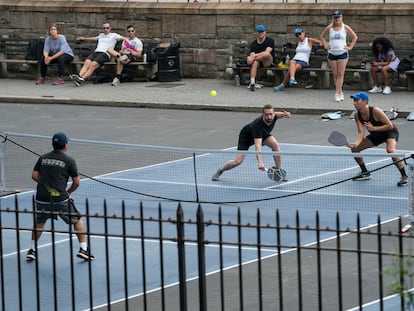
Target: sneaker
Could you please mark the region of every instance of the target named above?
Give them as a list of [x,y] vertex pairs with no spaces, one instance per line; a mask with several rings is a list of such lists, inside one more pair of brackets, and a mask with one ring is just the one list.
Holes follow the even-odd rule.
[[78,254],[77,252],[77,257],[85,260],[93,260],[96,258],[90,253],[89,248],[86,250],[85,250],[81,248],[80,247]]
[[46,78],[44,77],[40,77],[35,83],[36,85],[40,85],[45,83]]
[[385,86],[382,93],[386,95],[388,95],[392,93],[392,91],[390,87],[389,86]]
[[285,85],[281,84],[279,85],[275,87],[274,86],[274,90],[278,92],[279,91],[283,91],[284,90],[284,86]]
[[31,249],[29,249],[26,256],[27,261],[32,261],[36,260],[36,254],[35,250]]
[[64,79],[60,77],[56,78],[52,84],[55,85],[59,85],[64,84]]
[[78,75],[74,74],[70,74],[69,76],[73,83],[78,87],[80,86],[80,83],[78,82],[78,78],[80,78]]
[[344,94],[342,91],[339,95],[340,97],[340,101],[344,101]]
[[369,89],[369,93],[380,93],[382,92],[382,88],[378,86],[374,86],[370,91]]
[[397,186],[407,186],[408,184],[408,177],[406,176],[402,176],[400,180],[397,184]]
[[293,78],[292,77],[289,81],[289,85],[292,86],[297,85],[297,81]]
[[255,91],[256,88],[255,83],[250,83],[247,88],[251,90],[251,91]]
[[212,177],[212,181],[218,181],[222,173],[222,169],[221,171],[220,167]]
[[120,62],[123,64],[125,64],[128,60],[128,56],[127,55],[123,55],[119,57]]
[[360,174],[352,178],[352,180],[356,181],[360,181],[372,179],[371,178],[370,172],[361,172]]
[[341,95],[339,94],[335,94],[334,98],[335,102],[340,102],[341,100]]
[[120,79],[116,77],[115,76],[111,84],[113,86],[117,86],[121,84]]

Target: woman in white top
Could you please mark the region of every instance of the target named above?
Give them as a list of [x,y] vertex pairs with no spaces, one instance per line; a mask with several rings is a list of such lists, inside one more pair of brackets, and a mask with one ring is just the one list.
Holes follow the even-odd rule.
[[[382,93],[387,95],[392,93],[391,89],[389,85],[389,72],[397,72],[400,61],[396,55],[392,44],[387,38],[383,37],[377,37],[372,43],[372,50],[374,61],[372,64],[370,73],[374,83],[374,87],[368,92],[373,93]],[[377,75],[378,72],[380,72],[383,78],[384,88],[382,89],[379,83]]]
[[298,40],[296,50],[296,54],[290,62],[288,71],[283,80],[282,83],[274,88],[275,91],[282,91],[289,81],[289,86],[293,86],[297,84],[295,77],[295,73],[305,68],[309,67],[309,60],[313,44],[321,44],[320,40],[313,38],[308,38],[302,28],[296,28],[294,33]]
[[[328,50],[328,61],[331,67],[335,86],[335,102],[344,101],[344,95],[342,90],[346,66],[349,59],[348,51],[352,50],[356,43],[358,38],[356,34],[351,27],[343,23],[343,17],[341,11],[337,10],[332,14],[332,23],[327,26],[321,34],[321,38],[324,48]],[[351,43],[347,46],[347,35],[351,36]],[[329,44],[325,39],[328,34],[329,40]]]

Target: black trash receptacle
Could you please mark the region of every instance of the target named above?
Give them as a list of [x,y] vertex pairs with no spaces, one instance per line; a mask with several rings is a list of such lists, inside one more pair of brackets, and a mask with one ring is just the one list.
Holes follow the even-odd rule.
[[165,47],[160,46],[156,48],[158,67],[158,72],[157,77],[159,82],[165,82],[180,81],[181,79],[180,63],[179,54],[179,42],[175,42]]

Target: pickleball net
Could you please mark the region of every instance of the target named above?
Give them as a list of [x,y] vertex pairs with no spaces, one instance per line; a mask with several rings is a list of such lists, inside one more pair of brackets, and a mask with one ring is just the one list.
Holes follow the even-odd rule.
[[[70,139],[68,154],[77,161],[79,172],[82,179],[81,185],[75,194],[81,197],[160,202],[164,201],[242,206],[287,209],[360,211],[378,213],[407,214],[412,187],[396,187],[400,176],[390,156],[382,149],[371,149],[370,152],[362,153],[368,168],[372,173],[372,179],[368,181],[354,181],[351,179],[360,172],[353,156],[347,148],[311,146],[284,145],[282,153],[262,152],[264,163],[269,167],[274,165],[273,156],[282,156],[283,167],[287,172],[287,181],[279,183],[270,180],[265,172],[258,170],[257,166],[256,153],[252,151],[192,149],[103,142],[75,139]],[[52,150],[51,137],[4,132],[1,136],[0,159],[2,191],[33,191],[37,185],[31,179],[31,173],[34,165],[39,156]],[[245,161],[242,165],[231,170],[224,172],[218,181],[212,181],[211,177],[221,165],[241,153],[245,154]],[[412,155],[398,154],[405,161],[410,160]],[[406,172],[411,172],[407,164]]]

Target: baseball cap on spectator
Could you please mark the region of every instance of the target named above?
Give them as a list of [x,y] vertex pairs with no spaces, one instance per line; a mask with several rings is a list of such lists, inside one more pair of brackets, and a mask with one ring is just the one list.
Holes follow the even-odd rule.
[[337,10],[333,12],[332,16],[334,17],[338,17],[342,16],[342,12],[339,10]]
[[262,31],[266,31],[266,27],[263,25],[258,25],[256,28],[256,30],[257,32]]
[[54,134],[52,139],[52,143],[54,148],[60,148],[64,147],[65,144],[68,143],[68,139],[66,135],[62,132],[57,132],[59,133]]
[[352,98],[355,100],[357,100],[361,99],[367,102],[369,101],[369,98],[367,93],[363,92],[358,92],[350,96]]
[[298,27],[299,28],[296,28],[294,32],[295,36],[296,36],[302,33],[303,32],[302,28]]

